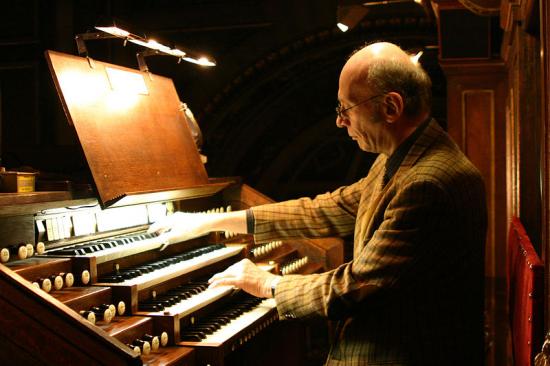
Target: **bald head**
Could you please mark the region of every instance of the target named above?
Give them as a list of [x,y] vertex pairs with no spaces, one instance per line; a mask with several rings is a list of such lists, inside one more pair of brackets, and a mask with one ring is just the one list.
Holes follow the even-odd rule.
[[347,85],[351,93],[355,94],[359,100],[367,95],[381,94],[393,91],[397,92],[403,97],[405,104],[404,112],[406,116],[412,117],[429,112],[431,105],[431,81],[420,65],[412,61],[409,55],[396,45],[388,42],[378,42],[366,46],[360,49],[352,55],[342,70],[341,78]]
[[367,77],[368,73],[369,67],[378,63],[384,63],[389,62],[401,64],[405,67],[409,66],[412,67],[413,63],[407,54],[397,46],[391,43],[385,42],[381,42],[368,45],[354,52],[345,65],[341,74],[350,73],[353,80],[356,80]]

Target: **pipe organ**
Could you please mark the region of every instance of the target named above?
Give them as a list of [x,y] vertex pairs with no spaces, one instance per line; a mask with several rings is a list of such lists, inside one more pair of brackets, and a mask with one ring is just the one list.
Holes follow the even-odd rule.
[[[280,274],[321,272],[335,267],[344,260],[340,239],[297,239],[255,244],[251,235],[219,232],[168,246],[146,230],[151,223],[175,211],[191,212],[237,210],[269,202],[268,198],[234,178],[214,179],[208,177],[179,108],[179,99],[170,79],[85,58],[48,51],[46,57],[67,118],[77,133],[93,177],[94,196],[75,190],[40,192],[1,197],[0,224],[2,231],[0,277],[1,290],[0,360],[18,364],[188,365],[303,364],[305,355],[304,329],[301,324],[279,322],[273,299],[258,299],[231,287],[209,289],[205,280],[243,258],[248,257],[265,269]],[[124,74],[130,78],[120,84]],[[137,85],[137,91],[128,90]]]

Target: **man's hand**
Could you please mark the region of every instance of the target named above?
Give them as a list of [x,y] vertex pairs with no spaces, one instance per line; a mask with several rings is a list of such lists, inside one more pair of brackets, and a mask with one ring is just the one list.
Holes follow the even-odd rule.
[[166,244],[171,244],[188,240],[207,234],[210,230],[209,228],[211,219],[210,215],[206,214],[177,212],[156,222],[149,227],[148,232],[152,233],[153,232],[159,234],[158,239]]
[[255,296],[265,298],[271,298],[272,296],[271,290],[272,282],[280,280],[280,276],[275,275],[259,268],[252,262],[248,259],[244,259],[227,268],[224,272],[219,273],[213,276],[209,281],[211,287],[223,286],[228,285],[238,287],[247,292]]

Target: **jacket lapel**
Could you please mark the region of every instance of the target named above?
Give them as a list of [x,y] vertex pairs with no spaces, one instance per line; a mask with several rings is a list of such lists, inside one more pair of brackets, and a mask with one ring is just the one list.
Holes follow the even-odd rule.
[[390,197],[387,193],[395,191],[395,185],[403,174],[409,170],[425,152],[438,138],[444,131],[433,118],[418,138],[411,147],[397,171],[388,183],[383,187],[383,178],[385,167],[386,158],[381,161],[382,165],[374,174],[378,174],[371,196],[366,208],[358,219],[359,230],[356,231],[356,235],[354,249],[354,254],[356,257],[370,239],[378,228],[383,219],[383,215],[390,200],[397,193],[391,193]]

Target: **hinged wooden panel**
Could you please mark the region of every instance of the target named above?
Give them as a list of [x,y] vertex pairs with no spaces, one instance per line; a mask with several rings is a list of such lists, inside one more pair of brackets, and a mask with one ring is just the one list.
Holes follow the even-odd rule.
[[[180,101],[171,79],[98,61],[52,51],[46,51],[46,56],[69,123],[74,125],[94,179],[102,204],[108,206],[130,195],[137,195],[138,199],[126,199],[132,204],[150,200],[149,192],[160,199],[206,195],[200,188],[207,186],[208,178],[180,107]],[[166,191],[175,192],[171,195],[159,194]]]

